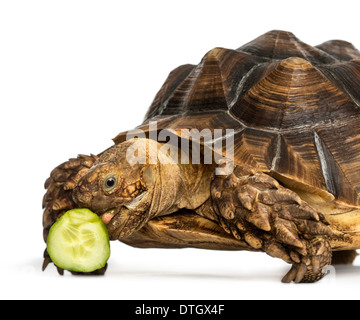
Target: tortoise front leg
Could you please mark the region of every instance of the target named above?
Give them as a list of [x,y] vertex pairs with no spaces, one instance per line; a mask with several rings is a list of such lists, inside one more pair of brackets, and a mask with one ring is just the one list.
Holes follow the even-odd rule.
[[[44,211],[43,216],[43,236],[45,243],[47,240],[48,234],[51,227],[65,212],[78,207],[73,200],[72,194],[75,186],[82,175],[89,170],[97,158],[97,156],[92,155],[88,156],[84,155],[80,155],[76,158],[73,158],[65,162],[57,167],[51,172],[50,177],[46,180],[45,185],[46,192],[43,199],[43,207]],[[45,270],[49,263],[52,262],[47,250],[45,248],[44,255],[44,260],[42,269]],[[64,270],[58,267],[57,268],[58,272],[62,275]],[[97,270],[96,275],[102,272]],[[102,270],[104,274],[106,269]]]
[[328,239],[332,232],[322,214],[317,212],[294,192],[282,186],[272,177],[263,173],[258,173],[248,168],[237,166],[233,173],[227,176],[215,176],[212,183],[211,192],[214,209],[218,216],[219,222],[226,231],[233,234],[238,239],[243,239],[254,248],[265,252],[273,257],[281,258],[288,263],[292,264],[292,268],[284,278],[282,282],[314,282],[321,279],[324,275],[322,269],[331,263],[332,252]]

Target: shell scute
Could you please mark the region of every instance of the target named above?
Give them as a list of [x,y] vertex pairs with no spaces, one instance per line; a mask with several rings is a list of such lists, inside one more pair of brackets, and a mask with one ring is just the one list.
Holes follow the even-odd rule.
[[[149,121],[157,121],[158,130],[166,128],[175,130],[184,128],[235,129],[234,148],[235,161],[269,173],[284,184],[296,189],[308,190],[327,199],[334,197],[350,204],[360,204],[360,52],[349,43],[337,40],[329,41],[315,47],[301,41],[289,32],[273,30],[242,46],[235,50],[216,48],[208,52],[197,66],[191,65],[184,65],[171,72],[150,107],[143,124],[137,128],[146,131]],[[113,140],[119,144],[125,138],[123,133]]]

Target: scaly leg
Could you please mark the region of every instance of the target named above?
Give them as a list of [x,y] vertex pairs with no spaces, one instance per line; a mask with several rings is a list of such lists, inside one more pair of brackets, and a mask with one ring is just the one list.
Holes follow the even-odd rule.
[[294,192],[282,186],[273,178],[267,174],[256,172],[250,168],[237,166],[232,174],[225,176],[214,176],[211,188],[211,192],[214,209],[218,216],[218,221],[227,232],[233,234],[236,239],[242,239],[255,249],[261,250],[273,257],[281,258],[288,263],[292,264],[292,268],[283,279],[283,282],[314,282],[321,279],[324,275],[321,269],[331,263],[332,252],[328,239],[333,234],[323,215],[317,212]]
[[[91,155],[92,156],[79,155],[78,158],[74,158],[58,166],[52,171],[50,176],[45,183],[45,188],[47,191],[43,199],[43,207],[44,211],[43,216],[43,233],[44,241],[46,242],[49,231],[52,225],[67,211],[77,207],[72,198],[72,192],[78,181],[83,174],[89,170],[97,158],[97,156]],[[51,259],[46,249],[44,250],[44,260],[42,269],[44,270],[51,261]],[[102,274],[106,271],[106,266],[103,269],[97,270],[92,274]],[[64,270],[58,267],[57,268],[59,274],[63,275]]]

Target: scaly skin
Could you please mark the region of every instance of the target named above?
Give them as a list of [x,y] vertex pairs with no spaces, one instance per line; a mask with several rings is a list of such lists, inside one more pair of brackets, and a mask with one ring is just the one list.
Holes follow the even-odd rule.
[[212,197],[215,210],[218,214],[219,222],[227,232],[231,233],[239,240],[243,239],[250,245],[256,249],[262,250],[271,256],[283,259],[284,261],[293,265],[288,274],[283,278],[283,282],[313,282],[323,278],[322,268],[331,264],[332,253],[328,238],[334,236],[323,215],[317,212],[294,192],[281,186],[275,179],[266,174],[256,172],[250,168],[239,166],[228,176],[215,176],[212,185]]
[[[215,166],[206,165],[162,164],[159,158],[154,164],[129,164],[126,150],[134,144],[145,146],[153,145],[155,152],[162,146],[156,142],[138,139],[136,142],[128,141],[113,147],[98,157],[81,157],[71,160],[55,169],[47,183],[48,191],[44,198],[45,211],[44,216],[44,235],[62,213],[74,207],[88,208],[102,216],[107,226],[110,239],[122,241],[130,245],[146,247],[146,239],[155,246],[168,247],[184,246],[204,248],[231,248],[231,242],[227,234],[231,234],[238,245],[232,244],[235,250],[263,251],[271,256],[280,258],[293,266],[283,280],[285,282],[313,282],[321,279],[324,274],[322,268],[331,263],[331,248],[327,238],[334,236],[323,215],[315,210],[294,192],[281,186],[275,179],[266,174],[239,165],[229,176],[214,176]],[[195,211],[201,218],[193,223],[188,223]],[[215,232],[214,223],[218,224],[226,233]],[[50,258],[45,251],[45,268]],[[174,220],[177,219],[176,232],[169,230],[174,227]],[[103,274],[107,267],[92,274]],[[174,219],[158,219],[158,217],[174,217]],[[200,235],[198,241],[192,240],[196,238],[196,234]],[[180,211],[185,208],[192,211]],[[165,226],[169,226],[168,234]]]
[[[85,155],[80,155],[76,158],[72,158],[55,168],[51,173],[50,177],[46,180],[45,185],[46,192],[43,198],[43,207],[44,211],[43,216],[43,236],[45,243],[47,240],[48,234],[51,227],[65,212],[78,207],[73,200],[73,191],[81,176],[83,175],[91,168],[98,157],[94,155],[87,156]],[[42,269],[45,270],[49,263],[52,262],[47,250],[45,248],[44,255],[44,260]],[[106,269],[106,265],[103,269],[97,271],[93,274],[103,274]],[[60,275],[64,275],[64,270],[58,267],[57,268]]]

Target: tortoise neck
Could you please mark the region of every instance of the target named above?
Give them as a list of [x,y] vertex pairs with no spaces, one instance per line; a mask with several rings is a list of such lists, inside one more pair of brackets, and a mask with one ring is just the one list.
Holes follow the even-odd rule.
[[182,182],[182,187],[179,191],[179,198],[178,209],[184,208],[193,210],[199,207],[209,199],[210,195],[210,184],[214,169],[214,165],[194,164],[182,164],[180,166]]
[[151,218],[170,214],[184,208],[194,210],[200,206],[210,198],[210,183],[212,174],[214,169],[211,165],[195,164],[159,164],[159,175],[155,184],[152,204],[150,210],[150,214]]

